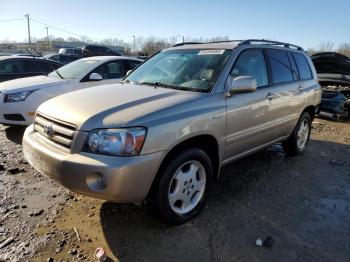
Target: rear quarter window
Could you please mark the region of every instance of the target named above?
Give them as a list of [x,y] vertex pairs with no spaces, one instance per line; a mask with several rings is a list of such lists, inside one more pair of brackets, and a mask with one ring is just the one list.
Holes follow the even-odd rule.
[[271,70],[272,83],[275,84],[283,83],[292,81],[294,80],[292,67],[288,58],[287,52],[283,50],[273,49],[268,49],[267,52],[268,59],[270,64]]
[[312,75],[310,67],[304,55],[296,53],[292,53],[293,56],[297,66],[299,74],[301,80],[305,80],[312,79]]

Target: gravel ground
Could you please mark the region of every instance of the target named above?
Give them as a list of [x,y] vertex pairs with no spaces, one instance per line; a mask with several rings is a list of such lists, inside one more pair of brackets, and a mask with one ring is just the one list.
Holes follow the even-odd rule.
[[[23,158],[20,143],[24,129],[0,126],[0,261],[93,261],[94,252],[97,247],[103,247],[106,251],[110,261],[308,261],[350,261],[350,124],[317,119],[313,122],[313,134],[304,155],[291,158],[284,155],[280,145],[275,145],[260,152],[235,162],[224,168],[219,180],[208,197],[206,206],[201,215],[194,220],[182,226],[170,227],[161,223],[149,214],[146,206],[124,205],[97,200],[71,193],[48,178],[35,172]],[[264,240],[269,239],[266,246],[258,247],[255,243],[258,238]]]

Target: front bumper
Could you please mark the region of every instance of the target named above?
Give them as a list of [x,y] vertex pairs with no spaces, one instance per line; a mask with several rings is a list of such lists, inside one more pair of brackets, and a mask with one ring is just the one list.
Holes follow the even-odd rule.
[[[23,125],[27,126],[33,123],[34,117],[35,108],[30,104],[29,106],[25,100],[24,102],[8,103],[4,103],[3,100],[4,96],[0,94],[0,124],[11,125]],[[5,114],[14,115],[12,114],[17,114],[22,116],[24,120],[9,120],[4,117]]]
[[81,152],[77,154],[72,154],[64,152],[46,143],[37,136],[33,131],[33,127],[29,126],[26,130],[23,139],[23,148],[24,156],[31,165],[40,172],[49,176],[64,186],[78,193],[106,200],[121,202],[138,202],[145,199],[149,191],[161,161],[162,156],[165,152],[160,152],[132,157],[121,157],[101,155]]

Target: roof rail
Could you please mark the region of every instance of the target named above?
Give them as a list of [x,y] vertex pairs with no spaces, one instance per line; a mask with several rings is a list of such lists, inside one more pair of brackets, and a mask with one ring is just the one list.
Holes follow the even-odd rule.
[[206,43],[226,43],[237,42],[241,42],[245,40],[219,40],[221,41],[217,41],[205,42]]
[[172,46],[173,47],[181,46],[186,45],[200,44],[204,44],[200,42],[181,42],[183,43],[179,43]]
[[248,39],[246,40],[224,40],[220,41],[204,42],[187,42],[175,44],[173,47],[181,46],[185,45],[202,44],[225,43],[236,42],[238,42],[238,45],[243,45],[262,44],[270,45],[283,46],[289,48],[294,48],[301,51],[303,51],[305,50],[301,47],[293,44],[282,42],[275,41],[271,40],[259,39]]
[[301,51],[303,51],[305,50],[301,47],[293,44],[281,42],[269,40],[261,39],[247,39],[249,40],[245,40],[239,43],[239,45],[250,44],[250,45],[255,43],[257,44],[261,43],[269,45],[276,45],[283,46],[289,48],[294,48]]

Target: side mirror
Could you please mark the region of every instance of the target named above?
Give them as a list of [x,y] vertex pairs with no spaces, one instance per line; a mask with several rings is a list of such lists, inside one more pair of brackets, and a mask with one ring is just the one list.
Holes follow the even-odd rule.
[[255,77],[249,76],[239,76],[235,78],[229,76],[226,86],[226,95],[229,96],[239,93],[244,93],[253,92],[257,90],[257,83]]
[[127,76],[134,70],[128,70],[126,74],[126,76]]
[[95,81],[99,81],[103,80],[103,77],[98,73],[91,73],[89,77],[90,80]]

